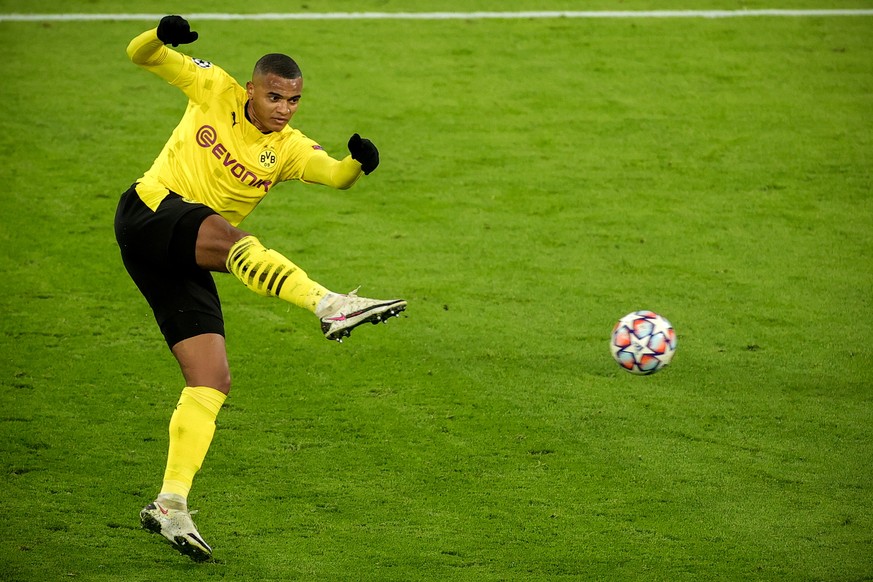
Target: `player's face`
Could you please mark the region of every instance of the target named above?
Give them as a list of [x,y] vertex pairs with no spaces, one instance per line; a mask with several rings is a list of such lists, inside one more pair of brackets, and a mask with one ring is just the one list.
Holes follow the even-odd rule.
[[264,75],[256,75],[246,86],[248,97],[250,102],[249,115],[254,125],[261,131],[281,131],[288,123],[297,110],[302,92],[303,78],[287,79],[271,73]]

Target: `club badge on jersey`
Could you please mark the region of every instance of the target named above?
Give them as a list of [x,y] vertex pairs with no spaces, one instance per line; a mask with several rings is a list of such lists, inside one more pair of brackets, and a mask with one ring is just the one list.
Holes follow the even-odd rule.
[[258,157],[259,163],[263,168],[269,170],[273,168],[277,162],[278,158],[276,153],[274,149],[270,146],[266,146],[260,153]]

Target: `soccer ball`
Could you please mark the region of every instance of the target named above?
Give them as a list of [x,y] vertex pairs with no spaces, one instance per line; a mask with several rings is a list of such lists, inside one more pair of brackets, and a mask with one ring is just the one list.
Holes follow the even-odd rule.
[[669,364],[675,352],[677,345],[676,333],[668,320],[651,311],[635,311],[621,318],[614,327],[611,338],[610,347],[613,357],[622,368],[633,374],[646,375],[655,373]]

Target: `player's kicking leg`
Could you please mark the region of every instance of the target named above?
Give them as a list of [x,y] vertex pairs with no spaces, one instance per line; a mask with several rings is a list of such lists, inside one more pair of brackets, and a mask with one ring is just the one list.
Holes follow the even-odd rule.
[[309,278],[303,270],[275,250],[265,248],[255,236],[247,235],[235,242],[228,252],[225,264],[227,270],[234,275],[250,289],[264,296],[275,296],[312,312],[320,319],[323,333],[327,339],[339,341],[349,336],[353,329],[364,323],[379,323],[397,315],[406,309],[407,301],[400,299],[382,300],[359,297],[355,291],[348,294],[335,294]]

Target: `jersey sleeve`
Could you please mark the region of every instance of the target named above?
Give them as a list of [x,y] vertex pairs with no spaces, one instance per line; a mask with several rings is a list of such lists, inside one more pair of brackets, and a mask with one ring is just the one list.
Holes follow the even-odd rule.
[[329,157],[318,143],[302,134],[299,130],[288,127],[283,131],[282,142],[282,157],[284,161],[278,176],[278,181],[288,181],[295,180],[304,181],[304,172],[310,160],[316,156]]
[[337,160],[322,152],[311,156],[305,166],[301,180],[306,183],[312,183],[325,185],[339,189],[348,189],[362,176],[361,165],[350,156],[346,156],[343,160]]
[[132,62],[156,74],[171,83],[177,78],[184,64],[184,59],[183,55],[166,47],[157,37],[157,27],[139,35],[130,42],[127,48],[127,54]]
[[214,87],[213,77],[226,75],[223,70],[204,60],[189,57],[167,47],[157,38],[157,27],[139,35],[130,42],[127,48],[127,54],[132,62],[159,76],[180,89],[194,102],[204,102]]

